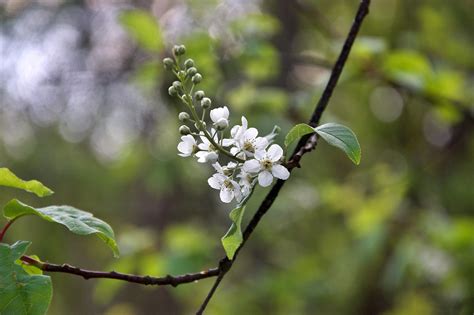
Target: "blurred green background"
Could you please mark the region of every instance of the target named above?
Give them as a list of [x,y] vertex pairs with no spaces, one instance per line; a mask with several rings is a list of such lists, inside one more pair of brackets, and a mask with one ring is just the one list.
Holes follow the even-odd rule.
[[[33,240],[30,253],[55,263],[65,262],[86,268],[156,275],[192,272],[211,267],[224,255],[219,239],[229,227],[228,207],[206,183],[212,168],[177,157],[178,127],[177,113],[183,109],[165,93],[173,78],[162,70],[161,59],[168,55],[173,44],[183,43],[204,77],[202,87],[217,105],[229,105],[234,125],[244,113],[251,124],[267,134],[276,123],[282,128],[281,139],[293,124],[307,121],[321,92],[355,13],[359,1],[337,0],[244,0],[136,0],[4,0],[0,4],[0,163],[26,179],[37,178],[57,192],[52,197],[41,199],[6,188],[0,192],[1,205],[15,196],[32,205],[68,204],[92,213],[113,225],[123,254],[117,261],[98,239],[76,236],[31,216],[20,220],[9,232],[5,241]],[[375,0],[323,120],[344,123],[357,133],[363,152],[362,164],[356,168],[341,152],[321,142],[316,151],[304,157],[301,170],[295,170],[269,214],[264,218],[208,307],[208,314],[380,314],[389,315],[470,314],[474,313],[474,87],[474,6],[471,0]],[[116,314],[194,314],[212,283],[212,279],[173,288],[155,288],[104,280],[85,280],[69,275],[53,274],[54,296],[49,314]],[[267,190],[258,188],[244,219],[248,220]]]

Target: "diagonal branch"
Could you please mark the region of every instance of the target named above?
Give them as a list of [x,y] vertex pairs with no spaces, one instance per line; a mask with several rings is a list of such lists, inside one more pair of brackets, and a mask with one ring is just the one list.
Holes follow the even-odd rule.
[[146,285],[152,285],[159,286],[170,285],[175,287],[181,284],[188,283],[207,278],[218,276],[220,272],[219,268],[214,268],[196,273],[186,274],[175,276],[169,275],[162,277],[143,276],[121,273],[113,271],[109,272],[88,270],[65,264],[60,265],[39,261],[28,256],[22,256],[21,260],[29,265],[34,266],[46,272],[53,272],[66,273],[82,277],[87,280],[93,278],[105,278],[119,280]]
[[[360,4],[351,28],[347,36],[338,58],[332,70],[330,78],[321,97],[318,102],[309,122],[310,125],[314,127],[318,125],[322,115],[327,106],[341,74],[358,33],[364,19],[369,12],[370,0],[362,0]],[[243,241],[236,252],[232,261],[226,257],[221,260],[219,266],[219,275],[211,289],[196,314],[201,315],[203,313],[216,290],[225,275],[231,268],[239,253],[262,218],[269,209],[278,195],[285,182],[279,179],[267,195],[245,229],[243,235]],[[316,134],[312,134],[303,137],[297,145],[287,165],[290,173],[294,167],[299,167],[299,162],[303,155],[311,151],[316,147],[317,141]]]

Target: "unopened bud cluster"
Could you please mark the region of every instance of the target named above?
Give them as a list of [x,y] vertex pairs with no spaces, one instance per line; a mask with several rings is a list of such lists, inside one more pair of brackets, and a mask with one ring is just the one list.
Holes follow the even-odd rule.
[[[177,80],[172,83],[168,90],[169,95],[178,98],[184,105],[187,111],[179,112],[178,119],[185,124],[179,127],[179,132],[182,136],[177,148],[181,157],[195,156],[199,163],[211,163],[217,172],[207,180],[211,187],[220,191],[220,199],[227,204],[235,198],[239,203],[247,197],[252,191],[257,182],[264,187],[270,186],[274,177],[285,180],[289,177],[289,171],[281,164],[283,160],[283,150],[278,144],[272,144],[277,133],[275,128],[271,134],[261,137],[256,128],[249,128],[247,119],[242,115],[241,120],[241,125],[235,125],[229,129],[229,108],[225,106],[212,108],[212,102],[203,90],[198,90],[193,93],[196,87],[203,79],[193,59],[184,59],[187,50],[184,45],[175,45],[173,49],[173,58],[165,58],[163,62],[165,69],[173,72]],[[205,120],[210,120],[208,128]],[[221,161],[226,158],[226,162]]]

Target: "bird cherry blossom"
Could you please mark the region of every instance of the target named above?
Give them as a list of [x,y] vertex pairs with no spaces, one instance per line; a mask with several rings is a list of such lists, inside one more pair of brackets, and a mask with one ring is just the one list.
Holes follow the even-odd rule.
[[220,197],[221,201],[225,203],[229,203],[235,198],[239,203],[242,198],[241,189],[238,183],[229,177],[221,173],[216,173],[208,179],[208,183],[211,187],[215,189],[220,190]]
[[234,141],[235,147],[231,148],[231,154],[237,155],[243,151],[244,155],[240,155],[238,156],[253,157],[255,152],[260,150],[264,150],[269,144],[268,140],[264,137],[258,137],[258,130],[255,128],[248,128],[248,123],[246,117],[242,116],[242,126],[234,126],[231,131],[231,135]]
[[262,150],[255,152],[254,159],[245,162],[243,166],[243,170],[249,173],[258,173],[258,183],[263,187],[269,186],[272,182],[274,177],[284,180],[288,179],[290,173],[285,167],[280,164],[280,160],[283,155],[283,149],[279,145],[273,144],[266,150]]
[[251,175],[253,174],[248,173],[242,169],[241,169],[239,175],[238,173],[237,178],[239,178],[239,182],[238,182],[241,187],[241,189],[243,196],[245,196],[249,195],[252,189],[253,183],[254,185],[254,176]]
[[[205,162],[215,163],[218,159],[218,149],[209,141],[210,140],[203,135],[205,134],[201,132],[201,134],[200,138],[202,142],[198,144],[199,151],[195,154],[198,158],[198,162],[201,163],[207,163]],[[215,143],[219,143],[219,138],[216,131],[217,130],[211,129],[211,134],[215,134],[214,135],[213,139]]]
[[[283,159],[283,149],[278,145],[272,144],[280,129],[276,126],[271,133],[265,136],[259,136],[259,129],[249,126],[246,116],[241,116],[241,125],[234,125],[228,132],[230,111],[227,106],[212,108],[212,102],[203,90],[192,91],[196,85],[200,84],[203,78],[193,60],[189,59],[182,63],[175,50],[174,59],[166,58],[164,62],[165,68],[173,72],[177,78],[167,90],[170,95],[178,98],[187,109],[187,112],[180,112],[178,118],[184,124],[178,128],[182,136],[178,146],[178,155],[183,157],[196,156],[198,163],[210,163],[216,172],[208,180],[208,184],[213,188],[220,191],[219,195],[222,202],[227,203],[235,200],[241,204],[246,203],[257,182],[260,186],[267,187],[272,183],[274,177],[285,180],[289,177],[289,171],[280,163]],[[212,123],[209,128],[206,122],[210,120]]]
[[181,137],[182,141],[178,144],[177,148],[181,153],[177,154],[180,156],[184,157],[188,157],[190,156],[198,150],[198,146],[195,139],[192,135],[186,135]]
[[228,122],[229,115],[229,111],[227,107],[228,106],[226,106],[222,107],[216,108],[210,111],[210,117],[217,129],[221,130],[226,129],[229,125],[229,120]]

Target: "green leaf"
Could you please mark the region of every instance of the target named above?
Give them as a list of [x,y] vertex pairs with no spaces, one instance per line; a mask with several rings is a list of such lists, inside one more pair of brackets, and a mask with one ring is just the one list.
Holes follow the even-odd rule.
[[145,11],[141,10],[129,10],[121,14],[120,19],[121,23],[128,31],[137,42],[140,46],[151,51],[156,52],[160,51],[163,45],[162,36],[160,28],[155,19],[152,15]]
[[333,123],[328,123],[315,128],[314,131],[318,133],[325,141],[334,146],[339,148],[344,151],[351,160],[357,165],[360,163],[361,155],[361,149],[358,141],[356,136],[352,130],[345,126],[339,124]]
[[15,199],[13,199],[6,204],[4,208],[4,216],[8,219],[12,220],[21,216],[28,215],[36,215],[50,222],[58,223],[67,227],[72,232],[79,235],[86,235],[95,234],[111,248],[115,257],[118,257],[119,253],[113,230],[106,222],[96,218],[90,213],[66,205],[58,206],[50,206],[43,208],[35,208],[27,205]]
[[[24,262],[20,259],[18,259],[14,262],[17,264],[21,266],[28,274],[33,275],[41,275],[43,274],[42,270],[38,268],[35,266],[30,265]],[[36,255],[28,255],[29,257],[34,259],[38,261],[40,261],[40,258]]]
[[52,297],[52,284],[49,276],[39,275],[30,275],[19,265],[15,263],[26,251],[31,242],[19,241],[12,245],[0,243],[0,314],[31,315],[39,315],[46,314]]
[[45,186],[40,182],[36,180],[25,181],[19,178],[12,172],[7,168],[0,168],[0,186],[4,186],[21,189],[35,194],[40,197],[47,196],[53,194],[52,190]]
[[222,237],[221,241],[227,256],[231,260],[232,260],[236,252],[243,240],[243,237],[241,228],[242,218],[245,211],[245,206],[239,206],[230,212],[229,216],[233,223],[227,233]]
[[293,142],[298,139],[307,134],[313,133],[316,131],[312,127],[304,123],[302,123],[294,126],[288,133],[285,138],[284,144],[287,147]]

